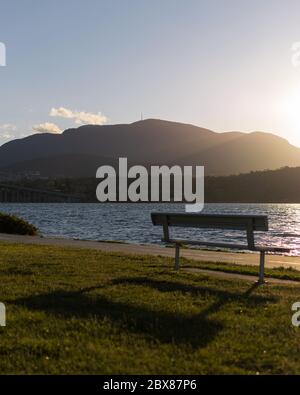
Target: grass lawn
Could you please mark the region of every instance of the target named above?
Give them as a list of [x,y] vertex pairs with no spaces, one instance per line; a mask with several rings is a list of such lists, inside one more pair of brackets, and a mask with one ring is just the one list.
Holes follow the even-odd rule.
[[[300,299],[300,284],[290,285],[270,285],[257,288],[245,281],[222,279],[196,274],[181,272],[177,273],[172,270],[173,260],[168,258],[135,256],[102,253],[98,251],[56,247],[19,245],[1,243],[0,266],[0,280],[1,284],[0,301],[5,303],[7,308],[7,326],[0,328],[0,373],[21,373],[72,374],[177,374],[250,373],[300,373],[300,329],[291,325],[291,305]],[[196,267],[202,265],[184,260],[184,264]],[[203,267],[212,268],[215,264],[202,263]],[[289,275],[289,271],[276,271],[282,274]],[[230,270],[232,265],[224,265]]]

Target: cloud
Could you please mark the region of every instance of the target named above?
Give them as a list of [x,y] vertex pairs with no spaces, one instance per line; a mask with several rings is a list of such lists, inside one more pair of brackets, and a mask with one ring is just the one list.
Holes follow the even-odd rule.
[[56,124],[47,122],[45,123],[43,123],[35,125],[32,127],[33,131],[40,133],[50,133],[57,134],[61,133],[61,130]]
[[59,107],[61,108],[52,108],[49,115],[53,117],[58,117],[70,119],[74,119],[76,124],[80,125],[85,124],[97,125],[101,125],[107,122],[107,117],[101,114],[102,113],[94,114],[89,112],[79,111],[81,112],[71,110],[63,107]]
[[0,138],[8,139],[12,139],[15,138],[15,135],[11,133],[7,132],[1,132],[0,134]]
[[0,130],[12,131],[16,131],[17,129],[16,125],[10,124],[4,124],[0,125]]
[[15,132],[17,129],[16,125],[10,124],[4,124],[0,125],[0,137],[7,139],[10,139],[15,138],[15,134],[12,132]]

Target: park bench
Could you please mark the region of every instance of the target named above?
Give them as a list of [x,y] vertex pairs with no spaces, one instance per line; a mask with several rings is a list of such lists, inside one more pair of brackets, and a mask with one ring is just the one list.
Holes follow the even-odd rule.
[[[166,243],[170,243],[175,245],[175,270],[179,270],[180,264],[180,247],[183,245],[196,245],[210,247],[216,247],[228,249],[256,251],[260,253],[259,278],[258,283],[264,283],[264,277],[265,255],[268,252],[278,253],[289,252],[288,248],[255,245],[254,231],[268,231],[268,217],[257,215],[211,215],[184,213],[152,213],[151,216],[153,225],[163,227],[163,237],[162,241]],[[170,237],[170,227],[195,228],[201,228],[227,230],[236,230],[245,231],[247,243],[243,244],[225,243],[180,239],[174,239]]]

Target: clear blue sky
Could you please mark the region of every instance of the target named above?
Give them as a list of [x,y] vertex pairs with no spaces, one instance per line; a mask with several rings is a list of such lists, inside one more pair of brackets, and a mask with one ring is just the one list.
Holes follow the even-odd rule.
[[[0,67],[0,144],[14,137],[31,134],[33,125],[52,123],[63,129],[80,123],[78,112],[101,113],[108,118],[108,123],[126,123],[138,120],[142,111],[145,118],[158,118],[190,123],[220,131],[246,131],[261,130],[273,132],[300,146],[300,67],[293,67],[291,46],[296,42],[300,42],[300,0],[294,0],[103,0],[0,0],[0,42],[5,43],[7,50],[7,67]],[[70,118],[48,116],[51,109],[62,107],[69,109]]]

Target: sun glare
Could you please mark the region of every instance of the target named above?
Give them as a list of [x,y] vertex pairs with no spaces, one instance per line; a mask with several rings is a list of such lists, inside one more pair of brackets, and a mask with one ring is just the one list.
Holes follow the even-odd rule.
[[300,88],[298,91],[294,92],[288,97],[284,100],[283,104],[283,108],[284,116],[292,129],[295,131],[300,131]]

